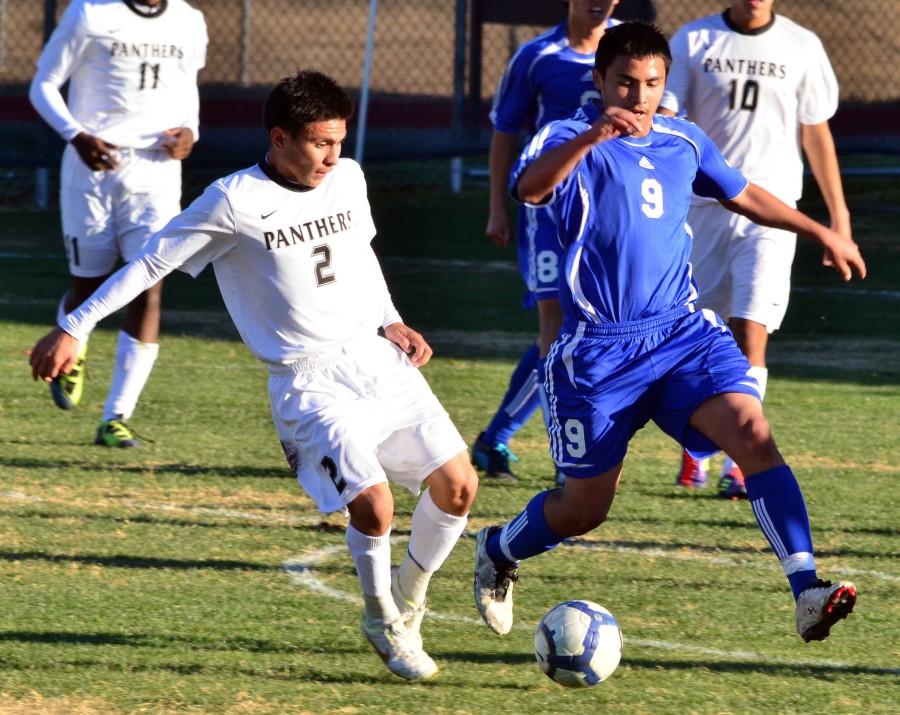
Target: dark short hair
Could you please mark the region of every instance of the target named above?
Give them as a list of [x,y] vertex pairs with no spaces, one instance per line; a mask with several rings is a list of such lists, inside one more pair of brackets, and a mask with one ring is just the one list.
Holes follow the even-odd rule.
[[282,79],[269,94],[265,102],[263,116],[265,129],[268,132],[275,127],[280,127],[293,136],[297,135],[303,127],[311,123],[332,119],[348,119],[353,115],[354,105],[347,93],[331,78],[319,72],[311,70],[300,70],[293,76]]
[[641,22],[625,22],[606,30],[599,43],[595,56],[595,68],[601,76],[605,76],[606,71],[619,55],[635,59],[643,59],[654,56],[663,57],[667,76],[671,65],[672,60],[668,42],[663,34],[656,26]]

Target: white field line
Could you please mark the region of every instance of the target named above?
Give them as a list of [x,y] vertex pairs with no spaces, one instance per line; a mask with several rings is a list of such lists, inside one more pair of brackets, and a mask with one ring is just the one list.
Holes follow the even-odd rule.
[[[837,670],[852,669],[859,666],[835,661],[789,660],[773,660],[770,656],[750,651],[726,650],[653,639],[629,639],[625,640],[629,646],[768,664],[817,668],[823,667]],[[331,587],[315,575],[315,567],[340,554],[345,554],[346,546],[338,543],[285,561],[282,566],[293,584],[333,599],[361,605],[362,601],[359,595]],[[188,507],[167,503],[142,502],[135,500],[122,500],[121,504],[140,510],[188,513],[269,523],[273,521],[293,525],[313,525],[322,523],[323,517],[303,517],[273,513],[262,513],[206,507]],[[729,566],[737,565],[760,567],[765,566],[755,562],[697,554],[677,554],[661,549],[645,549],[592,542],[574,542],[566,545],[571,548],[633,554],[646,557],[699,561]],[[428,617],[438,621],[464,624],[482,627],[482,621],[473,617],[443,613],[429,609],[427,613]],[[0,498],[21,501],[53,503],[41,497],[14,491],[0,492]],[[898,582],[899,576],[872,571],[847,569],[847,572]],[[870,669],[874,672],[900,675],[900,668]],[[532,631],[536,624],[518,621],[515,628]],[[392,543],[401,543],[407,540],[406,536],[392,537]],[[473,539],[477,532],[470,529],[462,536]]]
[[[764,560],[753,560],[686,550],[680,547],[678,551],[661,547],[653,548],[637,547],[615,542],[603,542],[574,539],[563,543],[561,547],[610,553],[634,555],[640,557],[704,563],[728,567],[755,568],[771,571],[780,571],[780,567],[767,555]],[[275,511],[265,512],[235,510],[212,507],[188,506],[162,502],[150,502],[128,499],[122,499],[115,502],[124,507],[145,511],[192,514],[270,524],[277,523],[292,526],[316,526],[329,521],[329,517],[325,515],[298,516]],[[839,576],[862,577],[891,582],[900,582],[900,575],[880,571],[845,567],[831,567],[828,572]],[[69,504],[63,501],[50,500],[20,492],[0,492],[0,498],[21,501]],[[462,537],[473,539],[478,535],[476,530],[467,530]],[[336,523],[343,524],[343,519],[331,517]]]
[[[861,666],[839,661],[820,661],[804,659],[774,659],[767,654],[741,650],[727,650],[654,639],[637,639],[625,637],[626,647],[662,650],[683,654],[697,655],[770,665],[779,665],[793,667],[826,668],[836,670],[853,670]],[[282,566],[293,584],[333,599],[351,603],[360,606],[363,600],[356,594],[331,587],[316,576],[314,568],[346,550],[343,545],[334,545],[285,561]],[[431,619],[483,627],[481,619],[453,614],[447,614],[428,609],[425,614]],[[870,672],[900,675],[900,668],[867,668]],[[513,627],[519,630],[534,631],[536,624],[518,620]],[[392,544],[404,542],[409,537],[400,536],[391,538]]]

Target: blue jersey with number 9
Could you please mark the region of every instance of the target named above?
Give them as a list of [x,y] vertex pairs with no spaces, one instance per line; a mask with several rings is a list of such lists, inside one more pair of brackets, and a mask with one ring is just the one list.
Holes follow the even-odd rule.
[[[545,203],[555,216],[565,253],[560,295],[564,313],[568,319],[604,324],[643,320],[693,302],[698,297],[690,266],[691,235],[686,219],[692,193],[716,199],[733,199],[745,189],[748,180],[728,164],[703,130],[685,120],[656,115],[648,137],[621,137],[594,146],[571,174],[554,190]],[[586,131],[601,114],[592,103],[581,108],[572,118],[548,123],[526,147],[510,179],[514,197],[517,178],[538,156]]]

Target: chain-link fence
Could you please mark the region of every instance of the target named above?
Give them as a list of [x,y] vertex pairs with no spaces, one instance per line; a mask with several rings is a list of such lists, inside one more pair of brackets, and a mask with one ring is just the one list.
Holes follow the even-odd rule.
[[[385,183],[408,187],[448,186],[453,157],[469,157],[468,163],[482,163],[489,136],[487,108],[502,71],[516,47],[546,28],[516,20],[539,17],[546,24],[564,16],[565,6],[558,0],[381,0],[377,4],[365,153],[370,172],[377,172]],[[202,139],[187,167],[188,184],[252,163],[266,145],[259,118],[262,100],[271,84],[300,68],[316,68],[329,74],[359,97],[371,0],[190,0],[205,14],[210,40],[207,65],[201,74]],[[832,123],[841,151],[900,151],[900,24],[896,20],[897,0],[778,0],[776,10],[816,32],[827,49],[841,84],[841,109]],[[0,201],[23,204],[51,195],[61,144],[37,118],[27,101],[27,88],[44,39],[67,4],[67,0],[0,0]],[[620,11],[654,15],[666,34],[693,18],[722,10],[724,0],[622,0]],[[351,131],[347,149],[353,153],[356,133]],[[390,170],[378,171],[388,161]]]

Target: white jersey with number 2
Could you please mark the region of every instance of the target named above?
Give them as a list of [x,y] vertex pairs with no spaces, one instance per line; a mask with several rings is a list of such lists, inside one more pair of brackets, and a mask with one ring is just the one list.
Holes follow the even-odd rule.
[[197,276],[206,265],[212,264],[225,305],[244,342],[257,358],[268,364],[286,364],[303,357],[326,353],[359,336],[374,335],[377,329],[400,321],[370,243],[375,234],[363,174],[357,162],[342,158],[318,187],[306,189],[283,182],[264,162],[213,182],[200,197],[150,239],[143,253],[108,280],[93,296],[59,324],[79,340],[100,321],[176,268]]
[[726,12],[701,18],[680,28],[671,40],[673,62],[661,106],[677,112],[683,111],[711,137],[728,161],[750,180],[787,202],[799,200],[802,189],[802,164],[800,125],[814,125],[828,120],[836,111],[838,99],[837,81],[821,42],[815,34],[783,16],[775,15],[771,24],[752,32],[742,32],[728,22]]

